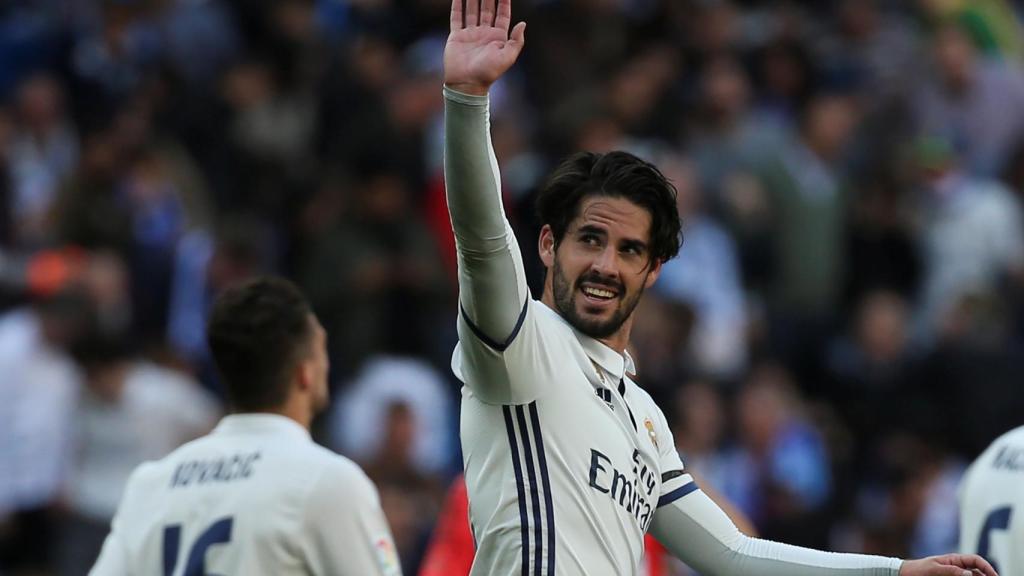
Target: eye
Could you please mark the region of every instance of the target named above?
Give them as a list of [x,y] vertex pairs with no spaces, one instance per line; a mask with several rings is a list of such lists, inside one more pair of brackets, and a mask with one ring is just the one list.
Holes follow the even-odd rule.
[[580,241],[586,245],[595,246],[599,244],[599,239],[596,234],[584,234],[580,236]]

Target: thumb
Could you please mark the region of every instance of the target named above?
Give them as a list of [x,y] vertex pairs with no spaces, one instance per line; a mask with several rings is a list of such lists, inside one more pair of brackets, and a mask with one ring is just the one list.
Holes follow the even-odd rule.
[[513,44],[517,49],[521,49],[525,42],[525,34],[526,22],[523,21],[516,24],[511,31],[509,43]]

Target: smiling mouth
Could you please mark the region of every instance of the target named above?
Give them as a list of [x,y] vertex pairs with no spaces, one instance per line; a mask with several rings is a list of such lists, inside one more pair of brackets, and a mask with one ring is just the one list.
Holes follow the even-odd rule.
[[606,288],[591,286],[586,286],[581,288],[581,291],[586,299],[594,302],[601,303],[612,301],[618,296],[617,292]]

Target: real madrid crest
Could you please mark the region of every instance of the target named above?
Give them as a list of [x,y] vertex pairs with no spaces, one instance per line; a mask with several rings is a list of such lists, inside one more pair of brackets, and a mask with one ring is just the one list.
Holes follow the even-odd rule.
[[656,432],[655,433],[653,422],[649,418],[645,418],[644,425],[648,432],[649,437],[656,448],[659,448],[658,443]]

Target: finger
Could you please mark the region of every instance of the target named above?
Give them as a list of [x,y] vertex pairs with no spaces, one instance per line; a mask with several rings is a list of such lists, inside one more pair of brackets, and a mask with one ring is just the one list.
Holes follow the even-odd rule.
[[494,25],[494,0],[481,0],[480,25],[489,27]]
[[463,8],[463,0],[453,0],[450,15],[450,31],[455,32],[462,29],[464,25],[463,19],[464,15]]
[[964,566],[968,568],[973,568],[972,573],[975,572],[988,576],[998,576],[993,566],[986,560],[982,557],[975,555],[969,555],[964,560]]
[[947,566],[939,566],[937,569],[929,572],[930,576],[971,576],[971,571],[957,566]]
[[466,27],[479,26],[479,8],[481,0],[466,0],[466,4],[465,17]]
[[507,44],[513,45],[517,50],[521,50],[525,42],[525,34],[526,22],[520,22],[515,25],[510,35],[510,38]]
[[506,32],[508,31],[511,19],[511,0],[498,0],[497,12],[494,26]]
[[982,558],[979,558],[980,561],[976,567],[986,576],[998,576],[998,575],[995,569],[989,562]]

